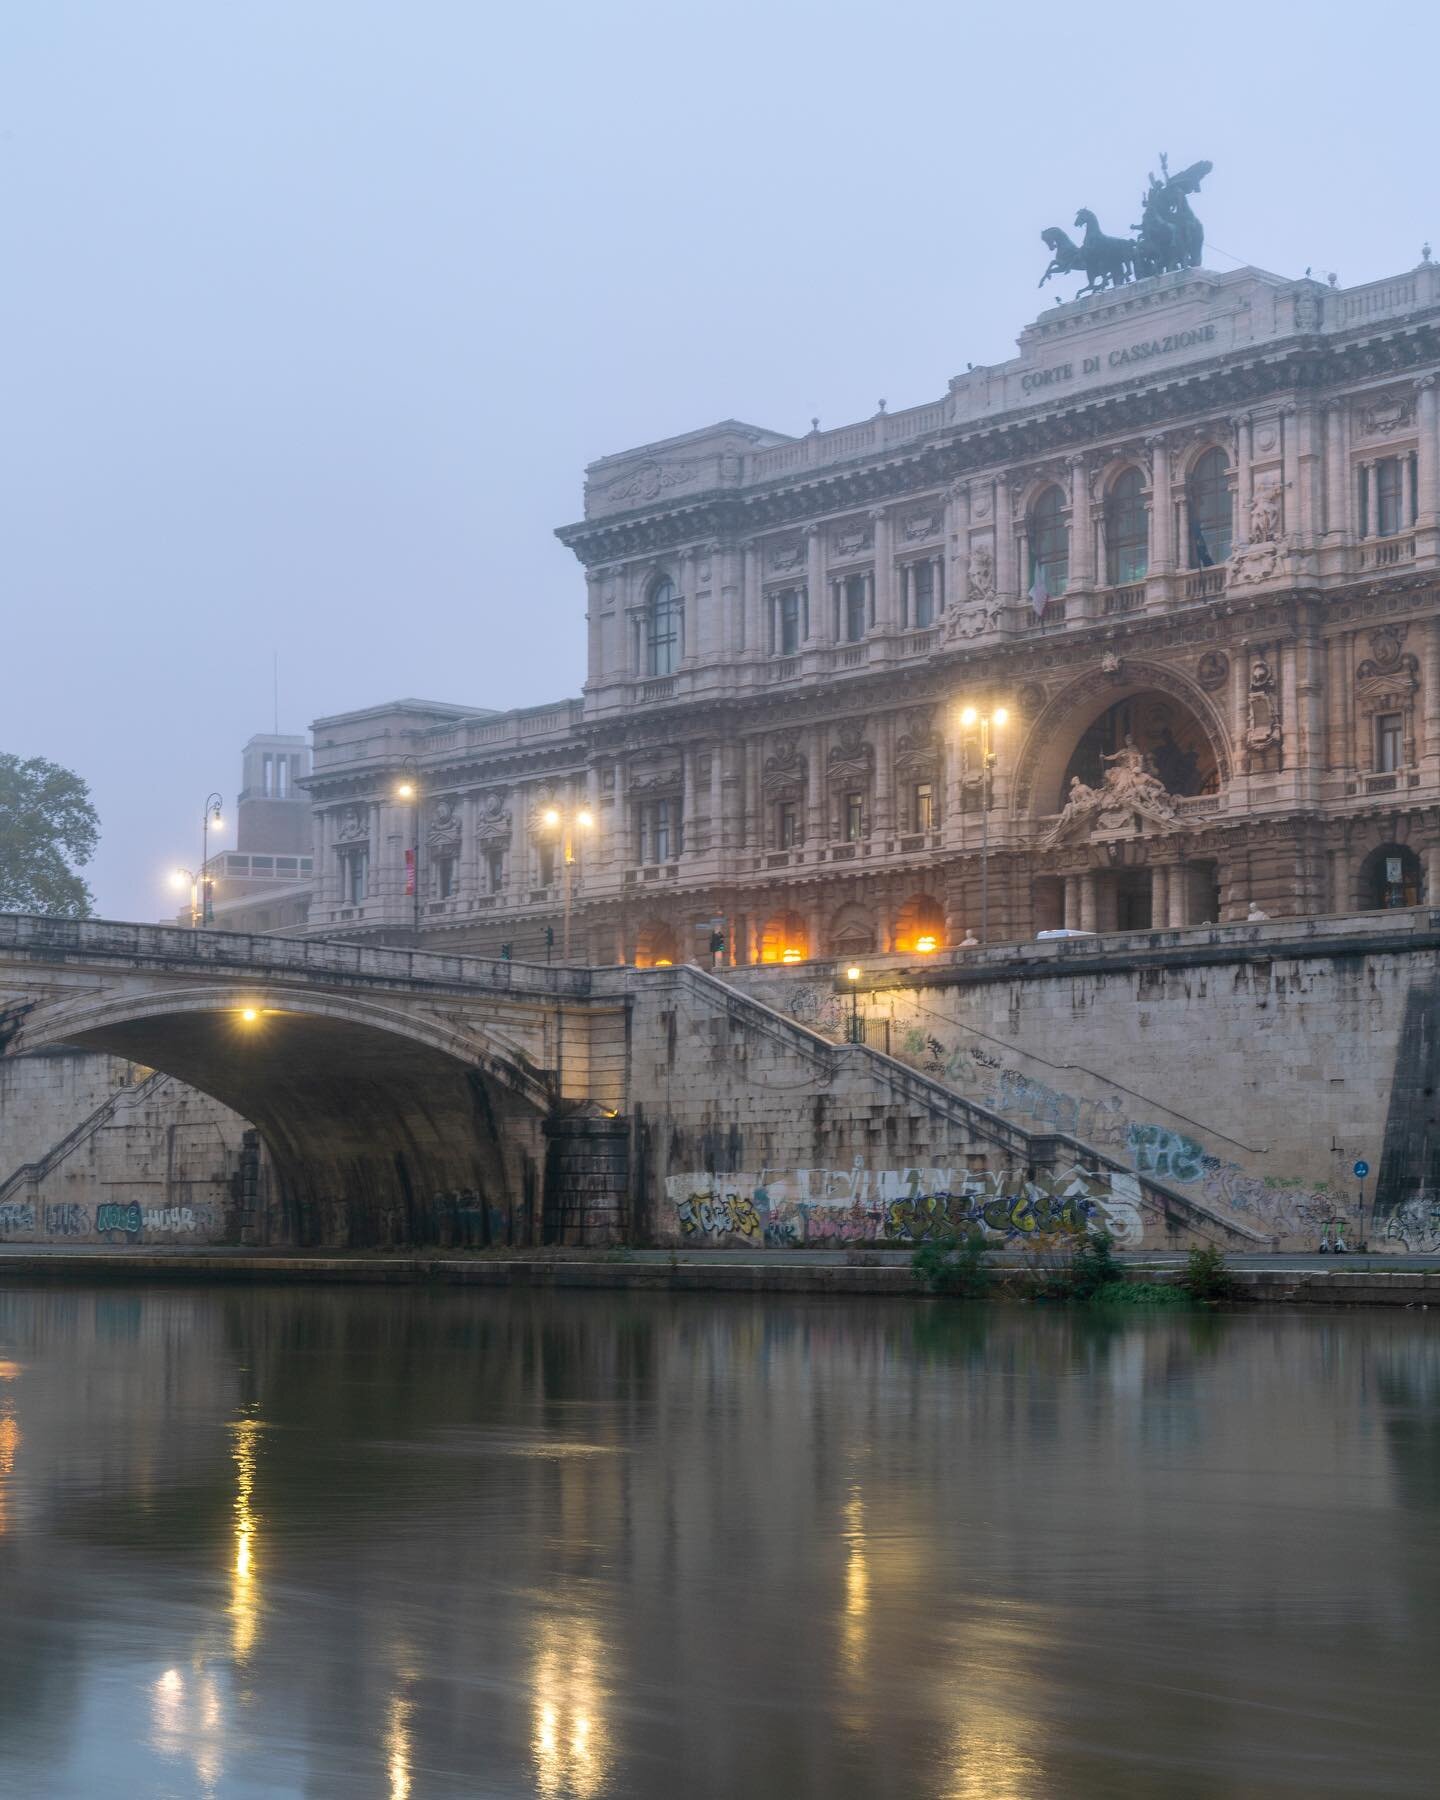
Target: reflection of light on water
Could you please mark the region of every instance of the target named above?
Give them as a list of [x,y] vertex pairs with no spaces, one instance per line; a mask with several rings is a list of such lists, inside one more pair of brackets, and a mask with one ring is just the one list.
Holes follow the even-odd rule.
[[413,1703],[399,1693],[390,1698],[385,1744],[388,1755],[389,1792],[390,1800],[407,1800],[411,1792],[411,1764],[412,1750],[409,1729],[409,1717]]
[[967,1703],[967,1717],[957,1732],[951,1748],[952,1770],[944,1791],[945,1800],[1027,1800],[1044,1791],[1042,1765],[1024,1748],[1021,1740],[1033,1722],[999,1710]]
[[152,1729],[151,1744],[158,1753],[174,1759],[191,1754],[201,1794],[213,1794],[223,1771],[224,1716],[220,1694],[214,1676],[200,1668],[189,1683],[179,1669],[171,1668],[162,1673],[151,1686]]
[[8,1381],[16,1379],[21,1371],[21,1365],[9,1360],[0,1360],[0,1381]]
[[259,1422],[248,1418],[236,1421],[232,1428],[232,1456],[236,1472],[236,1488],[233,1508],[235,1523],[235,1551],[231,1582],[232,1653],[237,1664],[247,1661],[254,1647],[259,1629],[260,1604],[256,1581],[255,1547],[256,1519],[254,1501]]
[[847,1551],[842,1649],[846,1672],[853,1676],[863,1674],[863,1660],[867,1644],[869,1624],[870,1582],[863,1499],[856,1485],[844,1509],[845,1525],[844,1537]]
[[611,1756],[603,1715],[604,1698],[598,1678],[602,1647],[595,1626],[586,1619],[542,1622],[533,1678],[533,1721],[532,1749],[538,1793],[546,1800],[588,1800],[602,1790]]
[[21,1438],[18,1422],[11,1412],[0,1413],[0,1536],[6,1531],[8,1522],[10,1483]]

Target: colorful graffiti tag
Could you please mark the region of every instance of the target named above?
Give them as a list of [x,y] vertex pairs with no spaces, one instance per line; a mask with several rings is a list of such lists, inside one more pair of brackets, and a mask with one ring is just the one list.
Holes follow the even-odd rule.
[[1076,1166],[1056,1173],[938,1169],[867,1170],[857,1165],[847,1170],[765,1171],[724,1175],[701,1171],[669,1177],[665,1186],[679,1239],[792,1248],[886,1240],[915,1242],[975,1228],[1009,1241],[1052,1232],[1078,1233],[1092,1225],[1108,1229],[1123,1246],[1138,1247],[1145,1237],[1138,1177],[1119,1172],[1097,1172]]

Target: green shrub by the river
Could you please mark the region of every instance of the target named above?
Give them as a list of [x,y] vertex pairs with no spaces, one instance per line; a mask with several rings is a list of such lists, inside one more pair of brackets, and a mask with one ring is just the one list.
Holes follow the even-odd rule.
[[963,1298],[979,1298],[990,1286],[991,1272],[986,1264],[987,1244],[983,1234],[975,1230],[962,1238],[954,1235],[943,1236],[923,1243],[914,1250],[911,1260],[912,1271],[917,1279],[930,1293]]

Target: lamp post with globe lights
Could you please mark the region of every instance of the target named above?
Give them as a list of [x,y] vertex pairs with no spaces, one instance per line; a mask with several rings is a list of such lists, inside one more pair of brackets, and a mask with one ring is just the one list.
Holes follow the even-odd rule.
[[407,854],[409,861],[406,879],[406,894],[412,901],[412,929],[418,944],[421,923],[420,872],[421,780],[418,760],[412,756],[402,758],[400,767],[401,775],[395,789],[396,797],[411,804],[411,847]]
[[562,867],[562,957],[568,963],[571,953],[571,929],[574,871],[578,837],[594,828],[594,816],[588,806],[569,807],[551,804],[540,813],[540,829],[557,840],[561,849]]
[[[1008,720],[1008,711],[1003,707],[980,709],[966,705],[960,715],[960,725],[968,732],[978,727],[980,743],[980,764],[978,774],[981,810],[981,920],[980,941],[982,945],[988,944],[988,817],[993,797],[993,773],[997,755],[992,746],[992,729],[1002,729]],[[968,740],[962,740],[962,755],[967,758],[964,773],[967,782],[970,778],[968,763]]]
[[196,924],[203,926],[213,922],[212,881],[208,868],[208,838],[212,824],[218,833],[223,827],[222,809],[223,801],[219,792],[212,791],[205,800],[202,818],[202,853],[198,882],[198,918],[195,918],[196,907],[192,901],[192,917]]

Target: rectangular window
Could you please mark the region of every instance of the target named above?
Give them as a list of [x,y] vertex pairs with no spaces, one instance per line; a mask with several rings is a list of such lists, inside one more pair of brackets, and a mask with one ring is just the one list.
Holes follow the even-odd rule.
[[778,847],[782,849],[791,849],[800,843],[798,806],[796,802],[788,801],[778,803],[776,811],[776,835]]
[[1376,511],[1375,536],[1386,537],[1396,535],[1406,528],[1403,512],[1404,488],[1404,459],[1396,457],[1379,459],[1375,465],[1375,497]]
[[852,790],[844,794],[844,841],[855,844],[864,838],[864,797],[862,791]]
[[913,784],[911,792],[911,801],[912,829],[916,832],[928,832],[934,829],[934,795],[933,784],[928,781]]
[[801,599],[799,589],[792,588],[782,591],[775,600],[778,623],[779,653],[785,657],[798,653],[801,642]]
[[544,888],[552,886],[555,880],[556,850],[552,844],[542,844],[539,848],[539,885]]
[[267,753],[262,757],[262,793],[268,798],[273,792],[273,757]]
[[276,797],[283,799],[288,798],[290,790],[290,759],[286,756],[277,756],[275,760],[276,774]]
[[938,615],[936,587],[936,563],[927,561],[912,564],[910,570],[910,586],[914,627],[918,629],[927,627],[933,624]]
[[668,861],[680,854],[683,848],[680,802],[673,799],[660,799],[640,805],[637,816],[637,860],[642,864],[654,864]]
[[504,863],[505,853],[503,848],[496,847],[486,850],[485,857],[487,892],[492,895],[500,894],[504,884]]
[[1376,766],[1378,771],[1385,773],[1397,771],[1403,766],[1403,715],[1399,713],[1378,714],[1375,722],[1376,734]]
[[352,906],[362,904],[366,896],[368,880],[368,850],[361,848],[348,848],[339,852],[341,875],[342,902]]
[[455,890],[456,858],[449,854],[437,856],[435,863],[435,885],[437,897],[441,902],[453,896]]
[[867,622],[867,578],[863,575],[851,575],[844,580],[841,593],[842,635],[846,641],[856,642],[864,638]]

